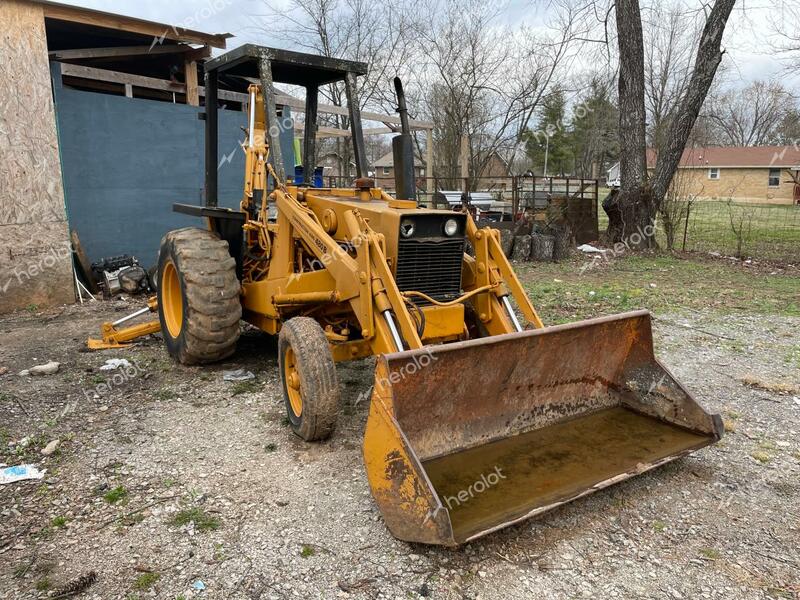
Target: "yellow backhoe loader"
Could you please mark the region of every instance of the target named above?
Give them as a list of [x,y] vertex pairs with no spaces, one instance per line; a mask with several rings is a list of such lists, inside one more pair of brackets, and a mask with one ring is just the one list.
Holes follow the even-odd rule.
[[[157,307],[161,331],[169,353],[185,365],[222,360],[235,352],[240,318],[279,338],[279,361],[285,405],[292,430],[306,441],[326,439],[334,430],[341,397],[335,362],[375,355],[378,361],[362,449],[370,488],[391,532],[402,540],[456,546],[668,462],[722,438],[720,416],[708,414],[653,356],[650,314],[644,311],[545,328],[500,247],[499,231],[477,227],[470,214],[417,207],[412,145],[402,85],[395,80],[403,132],[392,140],[397,184],[395,198],[375,186],[368,176],[356,79],[367,72],[365,64],[248,45],[206,62],[206,193],[204,206],[174,205],[177,211],[206,218],[208,229],[188,228],[170,232],[163,238],[159,259]],[[356,176],[353,188],[321,188],[312,186],[319,87],[344,83]],[[243,147],[246,157],[244,193],[238,211],[217,206],[219,78],[249,82],[249,122]],[[304,173],[301,183],[287,183],[279,139],[281,124],[273,83],[305,87]],[[131,337],[109,325],[103,337],[128,342]],[[475,253],[464,253],[468,241]]]

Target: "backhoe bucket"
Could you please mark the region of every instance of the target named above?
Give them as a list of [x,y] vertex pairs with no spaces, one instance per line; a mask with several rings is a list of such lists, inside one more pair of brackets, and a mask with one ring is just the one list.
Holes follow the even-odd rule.
[[385,355],[378,360],[364,444],[365,463],[371,490],[392,534],[401,540],[453,546],[464,543],[651,469],[719,440],[723,434],[720,416],[708,414],[654,357],[650,316],[647,310],[565,325]]

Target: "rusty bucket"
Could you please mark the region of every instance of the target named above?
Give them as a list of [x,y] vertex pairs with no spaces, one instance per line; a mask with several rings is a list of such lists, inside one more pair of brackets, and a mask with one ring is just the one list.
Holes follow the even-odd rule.
[[719,415],[709,415],[654,357],[650,314],[646,310],[564,325],[386,355],[379,358],[363,450],[371,491],[392,534],[401,540],[452,546],[465,543],[661,465],[721,439],[723,428]]

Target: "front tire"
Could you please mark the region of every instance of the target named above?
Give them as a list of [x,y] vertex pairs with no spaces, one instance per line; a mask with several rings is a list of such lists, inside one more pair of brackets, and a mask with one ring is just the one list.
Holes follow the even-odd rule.
[[295,317],[285,322],[280,330],[278,346],[280,372],[288,420],[295,434],[307,441],[324,440],[330,436],[335,428],[339,412],[340,390],[335,364],[324,331],[315,319],[305,317]]
[[227,242],[221,240],[211,231],[194,228],[185,228],[170,232],[162,239],[158,267],[158,281],[157,290],[159,318],[163,337],[169,353],[181,363],[187,365],[210,363],[224,359],[235,351],[242,311],[239,297],[240,285],[236,275],[236,262],[229,254]]

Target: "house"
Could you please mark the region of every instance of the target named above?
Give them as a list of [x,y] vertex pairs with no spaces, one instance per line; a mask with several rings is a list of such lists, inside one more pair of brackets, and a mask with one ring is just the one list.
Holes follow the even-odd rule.
[[[389,189],[394,189],[395,172],[392,152],[388,152],[381,157],[373,164],[373,168],[375,175],[376,184],[381,187]],[[415,176],[417,178],[419,187],[425,187],[423,182],[418,181],[426,178],[426,163],[416,151],[414,158]]]
[[[724,200],[731,199],[746,202],[777,204],[800,204],[800,145],[782,146],[687,148],[683,154],[672,186],[681,186],[680,194],[710,200]],[[609,185],[619,182],[619,164],[608,171]],[[648,170],[655,169],[657,153],[650,148],[647,154]]]
[[347,177],[353,177],[355,174],[355,163],[351,159],[349,162],[349,168],[345,171],[344,166],[345,160],[338,152],[332,151],[324,154],[317,160],[317,164],[323,167],[323,173],[324,177],[342,178]]

